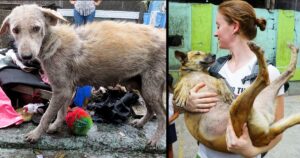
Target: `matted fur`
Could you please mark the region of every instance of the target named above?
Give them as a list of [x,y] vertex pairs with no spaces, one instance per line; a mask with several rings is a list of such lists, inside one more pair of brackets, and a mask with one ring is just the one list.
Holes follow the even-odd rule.
[[[147,113],[142,119],[133,121],[133,124],[138,127],[142,127],[155,113],[158,119],[158,125],[156,130],[149,142],[151,145],[155,145],[164,133],[166,116],[162,100],[162,96],[165,84],[166,64],[166,46],[165,31],[156,29],[146,25],[123,22],[114,22],[110,21],[96,22],[76,28],[73,26],[65,24],[57,24],[58,19],[66,20],[56,12],[41,8],[36,5],[23,5],[12,10],[11,14],[6,17],[1,27],[0,34],[9,30],[16,42],[20,57],[28,60],[37,57],[41,63],[42,67],[48,76],[52,88],[53,94],[48,108],[37,127],[26,135],[26,140],[30,142],[36,142],[44,131],[51,133],[56,131],[63,123],[66,113],[66,108],[70,103],[76,86],[84,85],[103,86],[114,85],[118,83],[137,85],[135,88],[139,89],[146,103]],[[57,119],[49,126],[50,122],[58,112]]]

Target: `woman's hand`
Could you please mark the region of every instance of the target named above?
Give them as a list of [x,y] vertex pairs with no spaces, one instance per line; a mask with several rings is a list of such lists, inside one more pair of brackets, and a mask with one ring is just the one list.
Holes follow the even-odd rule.
[[190,112],[200,112],[202,113],[209,112],[211,107],[215,106],[218,100],[217,95],[216,93],[205,92],[201,92],[200,89],[204,87],[206,85],[204,83],[200,83],[198,84],[190,90],[186,105],[184,108],[186,110]]
[[244,156],[248,158],[253,157],[254,157],[260,153],[257,152],[257,148],[254,146],[253,145],[249,135],[247,126],[245,123],[243,129],[243,134],[238,138],[235,133],[230,119],[227,127],[226,136],[227,149],[232,152],[243,155]]

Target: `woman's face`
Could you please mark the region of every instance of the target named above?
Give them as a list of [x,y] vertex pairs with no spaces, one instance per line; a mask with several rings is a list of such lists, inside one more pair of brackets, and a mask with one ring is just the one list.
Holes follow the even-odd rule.
[[224,16],[218,12],[216,19],[217,30],[216,31],[214,35],[214,36],[218,38],[219,46],[219,48],[226,49],[230,48],[230,45],[234,38],[235,37],[234,34],[235,25],[233,24],[228,24],[228,22],[226,22]]

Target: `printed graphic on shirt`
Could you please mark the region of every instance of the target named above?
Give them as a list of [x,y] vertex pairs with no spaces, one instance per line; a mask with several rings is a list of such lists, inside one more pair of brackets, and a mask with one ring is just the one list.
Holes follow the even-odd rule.
[[229,87],[232,92],[234,92],[234,96],[235,98],[243,92],[246,88],[240,87]]
[[244,87],[235,87],[229,86],[229,90],[230,88],[231,92],[234,92],[234,98],[235,98],[243,92],[246,88]]

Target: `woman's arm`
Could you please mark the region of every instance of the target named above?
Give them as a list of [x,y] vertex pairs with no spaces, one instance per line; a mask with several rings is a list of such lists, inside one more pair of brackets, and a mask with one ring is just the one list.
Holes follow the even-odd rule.
[[[237,138],[235,134],[231,124],[230,124],[227,129],[226,139],[228,148],[228,150],[242,155],[246,157],[254,157],[259,154],[266,152],[274,147],[281,140],[282,136],[282,134],[279,135],[274,139],[266,146],[262,147],[257,147],[253,146],[250,138],[249,135],[247,127],[245,126],[243,130],[243,135],[239,138]],[[275,121],[277,121],[284,117],[284,97],[282,94],[281,96],[277,96],[276,100],[276,104]]]

